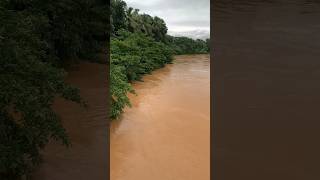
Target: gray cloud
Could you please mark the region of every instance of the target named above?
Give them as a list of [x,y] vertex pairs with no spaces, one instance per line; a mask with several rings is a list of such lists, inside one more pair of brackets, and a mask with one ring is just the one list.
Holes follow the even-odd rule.
[[146,13],[151,15],[160,17],[164,19],[168,27],[169,34],[174,35],[182,35],[194,38],[196,37],[200,37],[203,39],[209,37],[210,25],[210,0],[150,0],[146,1],[138,0],[124,0],[127,2],[128,6],[139,9],[141,13]]

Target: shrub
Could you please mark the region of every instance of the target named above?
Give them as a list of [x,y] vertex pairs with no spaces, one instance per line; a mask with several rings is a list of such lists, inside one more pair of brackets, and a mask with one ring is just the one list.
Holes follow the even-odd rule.
[[45,18],[38,18],[23,11],[18,13],[1,8],[0,17],[0,23],[2,26],[0,30],[0,130],[0,179],[17,179],[22,175],[31,171],[33,167],[40,162],[40,156],[39,152],[48,142],[50,138],[61,141],[65,145],[69,144],[67,135],[57,114],[52,110],[51,106],[55,98],[59,96],[72,101],[80,103],[81,101],[78,89],[69,85],[64,82],[65,72],[51,64],[54,60],[48,52],[48,47],[36,30],[39,24],[46,22]]
[[172,60],[172,51],[164,43],[158,42],[151,38],[141,33],[131,33],[125,30],[120,30],[117,34],[119,35],[111,39],[111,67],[110,71],[111,85],[110,83],[112,101],[111,102],[111,118],[116,118],[120,115],[122,111],[125,106],[130,106],[130,102],[127,96],[128,93],[133,92],[133,89],[131,87],[130,82],[140,80],[143,75],[149,73],[158,68],[163,67],[166,63],[170,63]]

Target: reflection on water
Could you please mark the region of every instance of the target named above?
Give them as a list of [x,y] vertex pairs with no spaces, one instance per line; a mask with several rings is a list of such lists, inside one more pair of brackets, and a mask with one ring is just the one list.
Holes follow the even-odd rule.
[[191,56],[177,56],[173,64],[168,65],[164,68],[157,70],[151,74],[144,77],[144,82],[138,82],[133,85],[138,95],[129,95],[132,102],[132,108],[127,108],[121,118],[113,122],[111,126],[111,137],[110,141],[111,155],[111,180],[209,180],[210,138],[210,80],[209,55],[193,55]]
[[320,179],[318,167],[320,147],[318,141],[320,134],[319,108],[320,104],[320,20],[320,1],[311,0],[217,0],[212,4],[213,22],[213,31],[214,61],[213,71],[214,75],[215,103],[214,111],[215,123],[214,131],[215,135],[214,141],[215,145],[214,164],[216,168],[213,175],[216,180],[225,180],[244,179],[249,180],[292,179]]

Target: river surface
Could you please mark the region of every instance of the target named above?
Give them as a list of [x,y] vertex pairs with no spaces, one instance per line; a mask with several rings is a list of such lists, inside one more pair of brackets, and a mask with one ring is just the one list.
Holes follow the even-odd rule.
[[113,121],[111,125],[110,138],[111,180],[210,180],[210,64],[209,55],[184,55],[182,56],[176,56],[172,64],[167,65],[163,68],[155,71],[150,75],[146,75],[143,79],[144,82],[136,82],[133,86],[138,95],[130,95],[130,99],[132,103],[132,108],[127,108],[120,119]]
[[43,161],[33,174],[32,180],[108,180],[108,166],[109,162],[108,155],[109,149],[108,142],[109,138],[108,113],[108,68],[106,64],[102,64],[81,62],[77,65],[72,65],[68,70],[67,82],[79,88],[81,96],[86,102],[88,106],[86,109],[72,102],[61,99],[57,99],[53,106],[54,110],[60,115],[63,123],[71,142],[71,147],[67,148],[63,146],[59,142],[51,141],[42,153],[43,157]]
[[308,180],[320,179],[319,163],[320,159],[320,145],[319,141],[320,133],[320,37],[320,1],[316,0],[215,0],[211,5],[212,20],[213,54],[213,74],[214,104],[213,108],[214,126],[213,176],[215,180],[299,180],[303,179]]

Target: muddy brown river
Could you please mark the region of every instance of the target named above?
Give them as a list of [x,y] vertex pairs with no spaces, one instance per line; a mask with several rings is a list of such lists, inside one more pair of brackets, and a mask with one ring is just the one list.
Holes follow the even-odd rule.
[[132,85],[138,95],[129,95],[132,102],[132,108],[126,108],[121,118],[116,120],[111,124],[110,141],[110,166],[111,180],[210,180],[210,66],[209,55],[184,55],[182,56],[176,56],[173,64],[168,65],[164,68],[155,71],[150,75],[146,75],[143,79],[144,82],[137,82]]
[[74,65],[68,69],[68,76],[66,81],[79,88],[82,97],[87,103],[88,107],[85,109],[74,103],[60,99],[55,102],[53,108],[60,115],[72,144],[71,148],[66,148],[57,142],[51,141],[42,153],[43,157],[43,162],[35,171],[32,176],[32,180],[108,180],[108,152],[108,141],[109,137],[108,130],[108,85],[107,76],[108,72],[106,64],[99,64],[95,63],[81,62],[80,64]]
[[211,5],[212,20],[213,54],[213,73],[214,107],[213,116],[214,122],[213,153],[213,179],[218,180],[310,180],[320,179],[319,163],[320,159],[320,146],[319,142],[320,132],[319,110],[320,104],[320,20],[320,2],[316,0],[216,0]]

